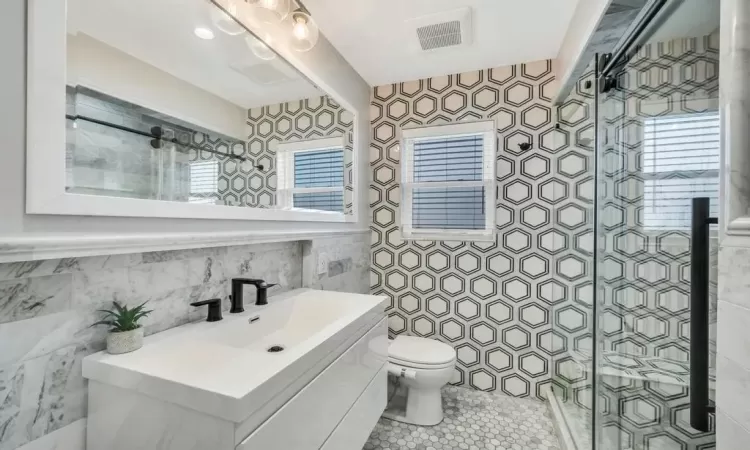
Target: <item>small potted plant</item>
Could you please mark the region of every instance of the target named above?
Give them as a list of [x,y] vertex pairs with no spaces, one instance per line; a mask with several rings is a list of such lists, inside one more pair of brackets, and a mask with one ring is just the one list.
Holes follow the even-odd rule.
[[139,324],[139,320],[149,315],[153,310],[144,310],[146,302],[134,308],[130,309],[114,300],[114,309],[108,310],[99,310],[104,316],[102,320],[91,326],[106,325],[110,327],[110,331],[106,339],[107,351],[111,354],[120,354],[134,351],[142,347],[144,334],[143,327]]

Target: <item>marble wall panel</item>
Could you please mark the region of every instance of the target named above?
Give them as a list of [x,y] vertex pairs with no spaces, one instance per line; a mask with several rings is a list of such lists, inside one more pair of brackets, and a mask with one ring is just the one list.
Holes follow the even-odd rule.
[[[87,411],[87,384],[81,373],[81,361],[85,356],[104,349],[107,329],[90,325],[99,319],[98,309],[110,307],[113,299],[132,306],[145,301],[154,312],[142,322],[147,335],[206,318],[206,309],[190,307],[190,302],[220,297],[229,309],[230,279],[236,277],[257,277],[279,285],[271,289],[269,295],[303,287],[366,293],[369,287],[369,239],[366,233],[341,238],[214,248],[168,251],[0,264],[0,450],[22,448],[30,450],[82,450],[82,437]],[[323,274],[303,273],[303,267],[313,268],[321,251],[328,256],[327,270]],[[254,296],[254,288],[248,285],[246,295],[248,303]]]

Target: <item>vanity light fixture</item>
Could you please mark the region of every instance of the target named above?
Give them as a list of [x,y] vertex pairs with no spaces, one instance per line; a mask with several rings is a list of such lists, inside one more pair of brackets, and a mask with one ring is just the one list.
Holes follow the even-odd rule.
[[291,9],[291,0],[247,0],[248,3],[255,6],[255,12],[259,19],[268,23],[278,23],[284,20],[288,15]]
[[309,13],[305,10],[299,9],[292,13],[292,36],[291,45],[293,49],[299,52],[306,52],[312,49],[317,43],[319,36],[319,28]]
[[272,38],[268,35],[262,40],[253,36],[249,35],[245,37],[245,41],[248,46],[256,57],[263,60],[268,61],[272,60],[276,58],[276,53],[271,49],[267,43],[270,43]]
[[224,33],[234,36],[245,33],[245,28],[234,18],[238,16],[238,9],[237,0],[229,0],[227,3],[226,12],[218,7],[214,5],[211,8],[211,18],[215,26]]
[[208,28],[204,27],[196,27],[194,30],[195,37],[196,36],[201,39],[208,40],[214,39],[215,36],[212,30]]

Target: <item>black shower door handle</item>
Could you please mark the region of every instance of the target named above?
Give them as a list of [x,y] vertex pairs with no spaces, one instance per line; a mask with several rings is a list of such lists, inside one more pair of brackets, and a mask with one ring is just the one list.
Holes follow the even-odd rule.
[[697,430],[705,432],[710,431],[710,413],[714,412],[714,407],[710,405],[709,392],[709,301],[710,243],[709,238],[710,224],[717,224],[719,219],[710,217],[710,199],[706,197],[693,198],[692,205],[690,308],[690,425]]

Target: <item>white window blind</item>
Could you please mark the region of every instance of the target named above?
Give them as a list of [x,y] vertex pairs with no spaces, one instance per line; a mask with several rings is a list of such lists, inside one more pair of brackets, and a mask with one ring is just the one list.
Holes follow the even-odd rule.
[[213,204],[217,203],[218,197],[218,188],[219,166],[217,161],[203,161],[199,162],[191,162],[189,167],[190,169],[190,188],[189,203],[200,203]]
[[403,134],[402,175],[402,236],[407,239],[494,240],[494,194],[495,128],[494,122],[487,121],[404,130]]
[[344,181],[345,167],[343,142],[342,138],[328,138],[308,141],[303,141],[280,144],[278,154],[278,182],[279,186],[278,195],[279,206],[344,213]]
[[718,215],[719,201],[720,133],[719,112],[709,112],[679,116],[666,116],[644,119],[643,165],[644,193],[643,224],[645,229],[660,230],[670,229],[687,230],[691,225],[692,197],[709,197],[712,215]]

